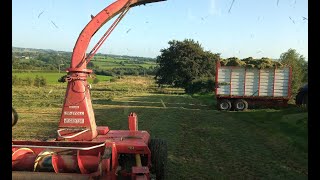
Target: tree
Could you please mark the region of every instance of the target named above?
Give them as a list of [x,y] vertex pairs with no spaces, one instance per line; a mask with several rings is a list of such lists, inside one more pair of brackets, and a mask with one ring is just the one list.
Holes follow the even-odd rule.
[[65,75],[61,76],[58,80],[58,82],[64,83],[65,82],[66,82],[67,75]]
[[12,85],[21,85],[22,80],[20,79],[22,78],[20,78],[15,75],[12,77]]
[[88,68],[94,68],[95,66],[93,62],[91,60],[87,65]]
[[30,77],[28,77],[25,79],[26,85],[31,86],[33,85],[33,79]]
[[156,75],[155,78],[158,85],[168,84],[174,87],[178,87],[185,88],[191,84],[193,80],[204,78],[213,78],[215,75],[215,64],[216,60],[220,59],[220,54],[214,54],[208,51],[204,51],[200,44],[191,39],[186,39],[183,41],[179,41],[173,40],[168,42],[169,48],[159,50],[162,54],[157,57],[156,61],[159,66],[156,71]]
[[37,74],[34,80],[34,86],[41,87],[42,86],[46,86],[47,84],[47,82],[45,78],[41,76],[39,77]]
[[294,94],[296,94],[299,89],[303,84],[303,79],[304,81],[305,76],[307,76],[307,62],[306,62],[304,57],[298,53],[297,53],[295,49],[289,49],[288,51],[281,54],[280,58],[280,62],[285,65],[289,65],[292,69],[292,82],[291,87],[293,95]]
[[95,79],[94,77],[93,84],[97,84],[100,80],[96,77]]
[[302,83],[307,83],[308,81],[308,62],[306,62],[303,66],[303,68],[304,76],[302,80]]

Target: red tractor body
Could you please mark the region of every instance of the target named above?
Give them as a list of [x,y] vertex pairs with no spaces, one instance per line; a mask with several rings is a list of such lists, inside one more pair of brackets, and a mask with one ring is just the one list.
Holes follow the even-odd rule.
[[[58,176],[62,173],[67,177],[74,177],[91,178],[98,177],[101,179],[116,179],[119,177],[133,179],[139,178],[146,179],[150,179],[150,168],[152,167],[151,156],[151,152],[149,148],[150,135],[147,131],[127,130],[111,130],[107,127],[98,127],[98,136],[91,141],[13,141],[12,167],[14,177],[24,174],[23,176],[33,179],[35,174],[46,172],[56,173],[58,179],[62,178]],[[129,119],[133,122],[137,122],[135,114],[130,114]],[[133,127],[133,124],[128,125]],[[43,179],[43,176],[38,177]],[[54,175],[49,175],[53,177]]]

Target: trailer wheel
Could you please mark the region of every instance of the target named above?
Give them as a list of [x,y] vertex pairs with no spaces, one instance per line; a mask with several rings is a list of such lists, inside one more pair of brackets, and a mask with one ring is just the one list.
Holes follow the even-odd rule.
[[17,123],[18,119],[18,115],[14,108],[12,108],[12,127]]
[[150,170],[151,173],[156,175],[156,180],[162,180],[166,179],[167,174],[166,169],[167,171],[167,145],[166,141],[159,139],[151,139],[149,145],[149,146],[151,153],[151,160],[152,166]]
[[235,101],[233,105],[235,111],[243,111],[247,109],[248,108],[248,104],[247,101],[246,101],[243,99],[239,99]]
[[223,100],[218,101],[218,109],[224,111],[229,111],[231,109],[232,105],[231,106],[231,101],[227,99],[223,99]]

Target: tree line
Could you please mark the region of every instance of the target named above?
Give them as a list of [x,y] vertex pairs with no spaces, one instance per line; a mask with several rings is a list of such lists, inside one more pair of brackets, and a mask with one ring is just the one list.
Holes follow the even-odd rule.
[[220,53],[213,53],[209,51],[205,51],[199,42],[197,42],[192,39],[186,39],[182,41],[173,40],[168,42],[169,47],[160,50],[161,54],[157,56],[156,61],[159,67],[156,69],[155,80],[159,87],[166,85],[174,87],[184,88],[186,93],[202,93],[213,92],[215,84],[216,62],[220,61],[222,65],[237,66],[244,66],[248,68],[260,68],[280,67],[284,65],[292,67],[292,86],[291,86],[293,94],[296,94],[299,88],[308,81],[308,63],[304,56],[300,55],[295,49],[291,49],[281,54],[279,59],[276,61],[266,57],[259,59],[255,59],[251,57],[240,59],[236,57],[232,57],[225,59],[221,58]]

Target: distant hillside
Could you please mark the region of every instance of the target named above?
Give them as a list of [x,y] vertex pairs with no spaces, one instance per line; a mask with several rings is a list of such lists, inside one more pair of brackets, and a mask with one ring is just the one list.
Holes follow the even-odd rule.
[[[96,74],[101,75],[108,75],[106,76],[115,75],[153,75],[155,71],[156,65],[157,67],[156,60],[157,59],[144,57],[135,56],[119,55],[97,53],[94,57],[88,64],[87,67],[93,70]],[[60,71],[60,69],[64,69],[70,66],[72,53],[73,52],[59,51],[48,49],[22,48],[18,47],[12,47],[12,69],[16,71],[34,70],[41,71],[45,70],[50,71]]]
[[[15,53],[51,53],[64,53],[69,54],[73,52],[63,51],[58,51],[50,49],[42,49],[28,48],[12,47],[12,52]],[[102,56],[109,57],[117,59],[133,60],[144,61],[154,61],[155,63],[156,59],[154,58],[146,57],[134,56],[120,55],[108,54],[98,53],[94,56]]]

